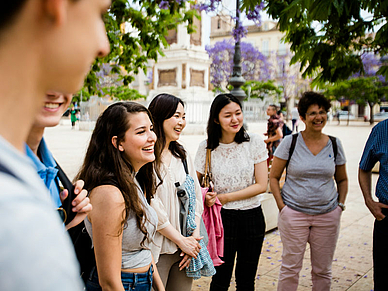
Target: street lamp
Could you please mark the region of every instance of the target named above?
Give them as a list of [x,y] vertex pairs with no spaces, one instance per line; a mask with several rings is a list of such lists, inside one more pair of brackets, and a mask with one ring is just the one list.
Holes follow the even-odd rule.
[[[229,80],[229,85],[230,83],[233,87],[232,91],[230,93],[236,97],[241,103],[242,104],[246,96],[244,91],[240,87],[245,83],[245,79],[242,77],[241,70],[241,55],[240,40],[238,39],[235,43],[235,51],[233,61],[234,59],[233,72],[231,77]],[[235,30],[238,31],[239,29],[240,22],[239,20],[240,14],[239,7],[240,9],[239,0],[236,0],[236,25]]]

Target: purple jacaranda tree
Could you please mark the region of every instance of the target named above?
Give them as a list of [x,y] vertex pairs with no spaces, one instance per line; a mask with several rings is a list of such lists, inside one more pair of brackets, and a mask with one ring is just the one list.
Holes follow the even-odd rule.
[[[206,46],[206,49],[212,62],[210,69],[211,81],[214,87],[221,89],[226,86],[232,72],[233,66],[234,45],[234,41],[230,40],[224,40],[216,43],[212,46]],[[242,74],[245,80],[250,80],[265,81],[270,79],[272,72],[272,66],[269,62],[267,57],[265,56],[256,48],[251,43],[241,42],[241,52]]]

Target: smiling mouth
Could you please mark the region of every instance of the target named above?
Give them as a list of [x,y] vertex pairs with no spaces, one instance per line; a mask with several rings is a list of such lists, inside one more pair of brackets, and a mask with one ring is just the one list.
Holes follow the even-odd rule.
[[43,107],[50,109],[55,109],[59,108],[62,104],[63,103],[45,103],[45,106]]
[[153,152],[154,150],[154,146],[151,146],[149,147],[141,149],[146,152]]

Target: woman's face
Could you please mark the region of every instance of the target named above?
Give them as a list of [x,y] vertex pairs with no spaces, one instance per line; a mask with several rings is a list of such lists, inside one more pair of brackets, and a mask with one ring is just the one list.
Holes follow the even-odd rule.
[[185,113],[183,105],[179,102],[176,111],[173,116],[163,122],[163,129],[165,136],[166,140],[166,144],[168,144],[173,141],[177,141],[179,138],[182,131],[185,127],[186,126]]
[[[124,153],[126,157],[130,162],[134,168],[136,172],[144,165],[155,160],[154,149],[154,145],[156,141],[156,135],[153,130],[153,126],[149,117],[147,113],[143,112],[129,114],[129,128],[125,134],[124,140],[119,145],[119,150]],[[116,141],[112,140],[114,146]]]
[[237,134],[240,130],[243,125],[243,115],[242,111],[240,107],[237,103],[233,102],[231,102],[221,109],[220,113],[219,114],[219,123],[221,127],[222,134]]
[[326,124],[327,120],[327,114],[326,110],[322,107],[320,107],[315,104],[309,106],[308,110],[306,112],[305,118],[301,117],[302,121],[306,124],[306,129],[311,130],[318,131],[322,131],[322,130]]

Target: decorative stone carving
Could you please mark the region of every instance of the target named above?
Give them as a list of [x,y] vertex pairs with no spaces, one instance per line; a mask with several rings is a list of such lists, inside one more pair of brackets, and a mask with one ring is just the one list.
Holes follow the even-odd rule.
[[168,35],[166,36],[166,40],[169,45],[174,44],[172,43],[177,43],[177,29],[172,29],[168,31]]
[[204,78],[205,74],[205,70],[195,70],[190,68],[190,87],[196,86],[205,87],[205,83]]
[[177,85],[176,77],[177,73],[177,68],[173,68],[175,69],[163,70],[158,69],[158,77],[159,75],[158,83],[157,87],[168,86],[172,86],[176,87]]
[[195,17],[194,16],[193,23],[196,28],[196,32],[191,34],[190,35],[190,44],[194,45],[201,46],[202,42],[201,41],[202,35],[201,30],[202,32],[202,24],[201,20],[200,20]]
[[182,89],[186,89],[186,63],[183,63],[182,66]]

